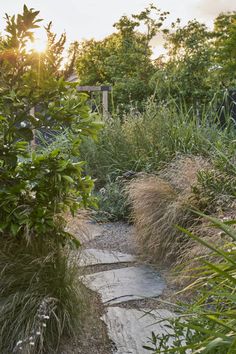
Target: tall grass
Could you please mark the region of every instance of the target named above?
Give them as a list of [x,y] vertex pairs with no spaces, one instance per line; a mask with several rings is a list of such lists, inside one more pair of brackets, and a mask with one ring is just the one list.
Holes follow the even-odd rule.
[[[153,336],[152,345],[150,345],[150,352],[157,354],[164,353],[187,353],[232,354],[236,353],[236,297],[235,293],[236,279],[236,232],[234,227],[229,226],[236,223],[233,219],[229,223],[224,223],[217,219],[208,216],[207,218],[215,227],[217,232],[221,231],[232,240],[223,247],[218,247],[211,243],[181,228],[181,230],[198,243],[208,248],[214,255],[215,262],[209,261],[205,258],[203,261],[203,266],[199,268],[197,280],[190,287],[197,291],[198,296],[191,305],[181,304],[184,310],[180,313],[179,318],[170,320],[169,326],[173,329],[172,334],[163,336],[158,335]],[[173,344],[167,344],[170,337]]]
[[[128,191],[131,208],[132,217],[135,227],[135,238],[140,249],[140,253],[153,262],[158,263],[171,263],[176,262],[178,258],[182,255],[187,240],[180,231],[176,229],[175,225],[180,224],[186,227],[191,227],[197,222],[196,218],[190,210],[190,207],[196,207],[196,203],[191,192],[191,184],[196,174],[188,177],[188,185],[186,189],[180,191],[175,187],[181,187],[187,183],[182,180],[178,181],[178,175],[174,179],[178,182],[174,187],[172,182],[155,176],[140,178],[133,180],[128,187]],[[184,174],[184,170],[180,169],[177,175]],[[177,174],[177,167],[174,172]],[[167,168],[164,173],[167,175]],[[173,171],[168,175],[170,176]]]
[[16,353],[56,353],[60,340],[64,336],[74,337],[80,331],[88,302],[81,286],[78,282],[78,275],[76,262],[68,256],[68,252],[55,244],[46,241],[42,242],[35,240],[32,244],[28,245],[23,242],[1,239],[0,258],[0,352],[5,354]]
[[114,178],[128,170],[153,172],[161,169],[164,163],[170,160],[179,153],[186,154],[200,154],[205,155],[216,146],[224,146],[230,144],[229,136],[231,128],[222,130],[219,126],[216,115],[213,110],[212,106],[207,110],[203,111],[201,116],[196,115],[194,111],[188,110],[184,107],[177,107],[172,101],[168,104],[158,104],[151,98],[147,103],[144,112],[135,114],[131,113],[122,118],[114,117],[106,121],[97,143],[95,143],[89,140],[85,140],[82,147],[82,158],[88,162],[88,172],[97,179],[100,186],[105,184],[107,175]]

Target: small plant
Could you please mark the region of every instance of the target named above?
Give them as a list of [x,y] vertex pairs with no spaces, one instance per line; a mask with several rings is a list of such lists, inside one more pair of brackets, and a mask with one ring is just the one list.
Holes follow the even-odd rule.
[[94,218],[98,221],[117,221],[121,220],[126,221],[129,219],[129,208],[127,194],[125,190],[125,187],[123,182],[120,180],[114,182],[110,181],[102,188],[96,194],[99,209],[97,211]]

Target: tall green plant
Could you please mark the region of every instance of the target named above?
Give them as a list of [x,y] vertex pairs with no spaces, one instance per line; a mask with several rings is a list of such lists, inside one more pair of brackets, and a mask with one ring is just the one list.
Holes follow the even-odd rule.
[[170,326],[172,329],[172,333],[168,335],[154,335],[152,341],[153,346],[147,346],[152,353],[187,353],[232,354],[236,352],[236,308],[235,303],[236,299],[235,295],[236,275],[236,254],[235,247],[236,235],[235,228],[230,225],[236,224],[236,220],[224,223],[219,220],[209,216],[205,216],[214,227],[228,236],[231,241],[224,247],[218,247],[193,234],[186,230],[182,229],[186,234],[200,244],[212,251],[216,261],[214,262],[204,259],[196,280],[192,285],[192,289],[196,290],[198,295],[194,302],[190,305],[181,304],[185,309],[178,318],[170,320]]

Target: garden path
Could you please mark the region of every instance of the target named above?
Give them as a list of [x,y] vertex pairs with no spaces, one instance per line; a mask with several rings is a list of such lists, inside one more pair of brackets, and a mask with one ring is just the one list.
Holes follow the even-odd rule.
[[158,300],[162,294],[166,286],[164,281],[160,273],[150,265],[143,262],[139,259],[134,237],[134,231],[133,227],[124,223],[113,223],[99,224],[91,220],[86,222],[86,231],[83,238],[83,245],[80,257],[80,266],[84,267],[84,274],[81,278],[82,282],[90,289],[98,293],[105,308],[105,312],[102,318],[107,327],[108,334],[114,345],[114,349],[113,353],[120,354],[143,354],[151,352],[143,348],[143,345],[147,345],[152,331],[159,335],[168,333],[164,325],[166,318],[173,316],[173,313],[161,306]]

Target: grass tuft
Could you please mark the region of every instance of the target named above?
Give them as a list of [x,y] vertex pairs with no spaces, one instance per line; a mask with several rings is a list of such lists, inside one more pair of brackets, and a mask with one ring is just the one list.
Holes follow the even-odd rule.
[[176,158],[170,163],[159,173],[160,177],[156,176],[138,178],[134,180],[129,184],[128,191],[133,215],[133,219],[136,229],[136,235],[139,246],[141,252],[154,262],[165,262],[167,263],[174,262],[181,257],[186,248],[187,241],[186,236],[177,229],[175,225],[182,225],[185,227],[192,227],[197,223],[197,219],[189,209],[197,206],[197,200],[192,192],[192,186],[197,180],[197,174],[200,168],[205,168],[209,165],[206,160],[200,157],[187,156]]
[[0,270],[1,274],[0,283],[0,352],[5,354],[16,353],[55,353],[59,345],[62,336],[74,337],[80,329],[85,313],[85,309],[88,304],[82,288],[78,283],[78,274],[75,259],[68,258],[68,252],[56,245],[45,242],[43,245],[35,240],[33,244],[29,245],[15,241],[1,240],[0,255]]

